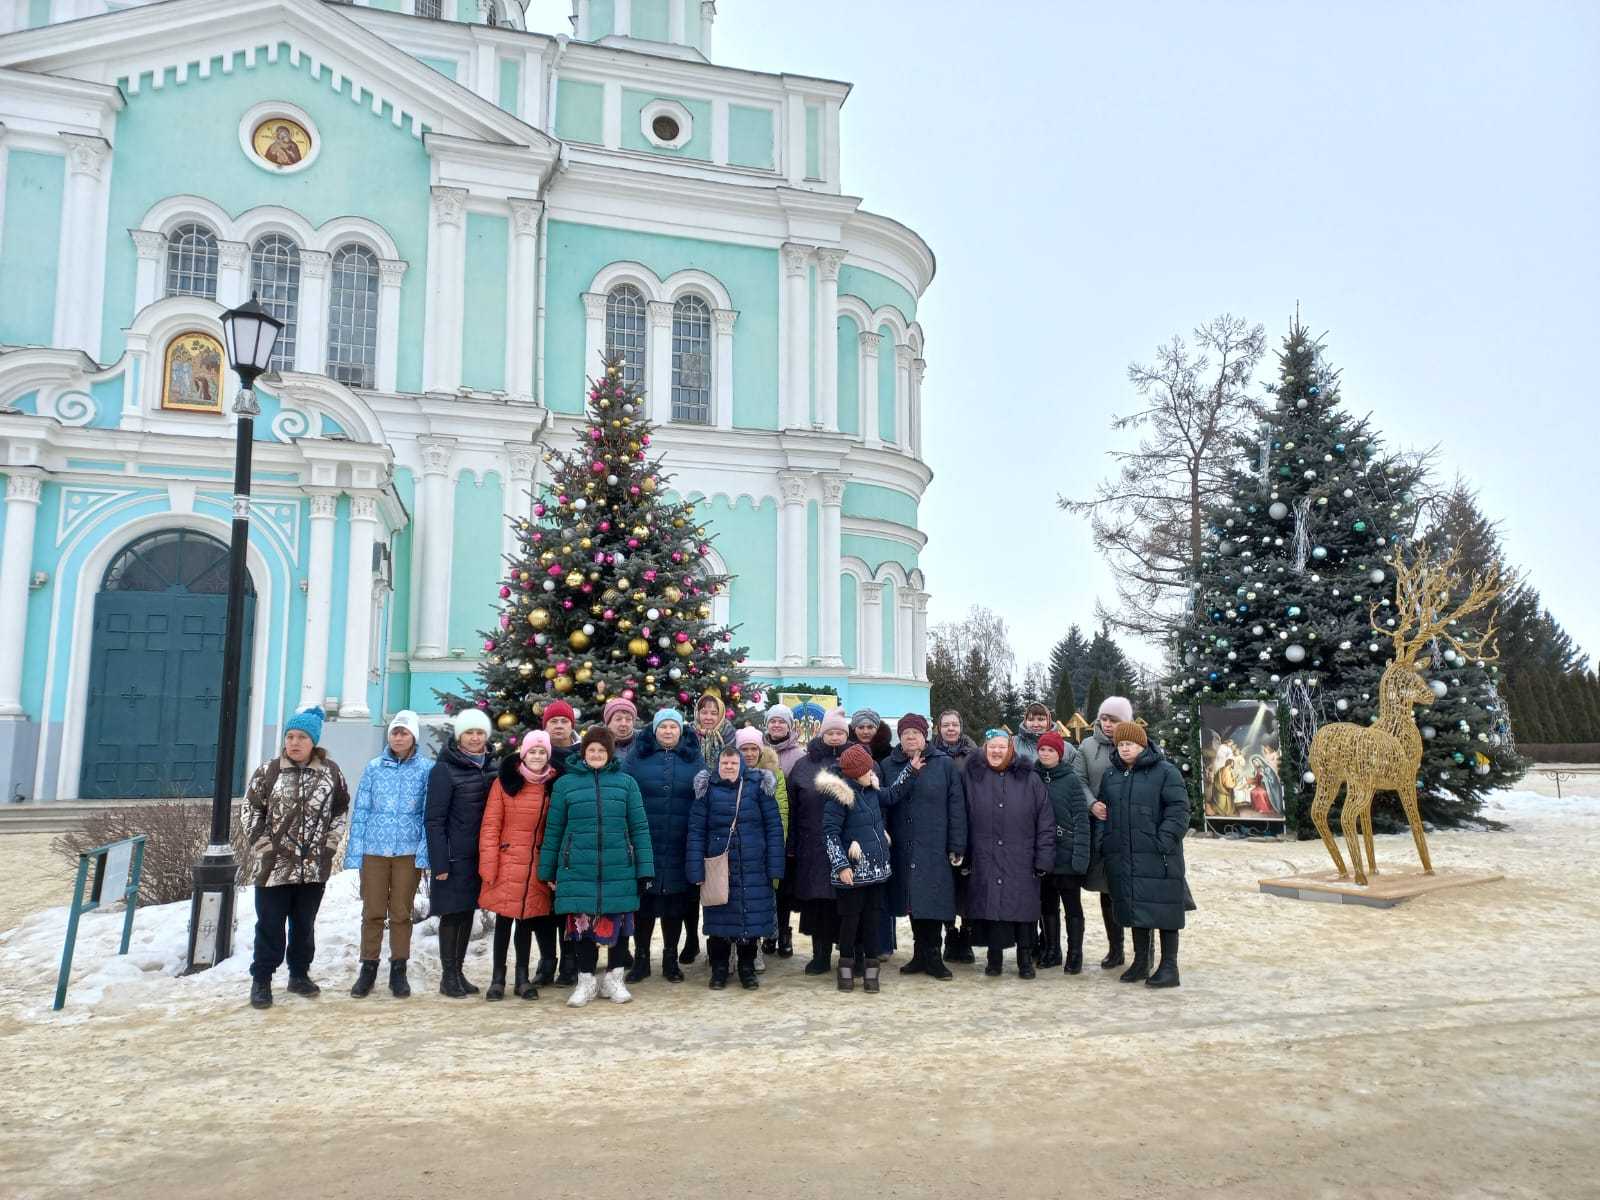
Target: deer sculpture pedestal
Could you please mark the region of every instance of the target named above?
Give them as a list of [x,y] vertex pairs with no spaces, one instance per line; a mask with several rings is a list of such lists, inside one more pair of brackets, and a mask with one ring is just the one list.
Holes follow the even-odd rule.
[[1489,870],[1439,868],[1431,873],[1412,871],[1371,876],[1367,883],[1360,885],[1332,870],[1258,880],[1260,893],[1294,899],[1379,908],[1392,908],[1412,898],[1441,891],[1497,881],[1504,878],[1502,873]]

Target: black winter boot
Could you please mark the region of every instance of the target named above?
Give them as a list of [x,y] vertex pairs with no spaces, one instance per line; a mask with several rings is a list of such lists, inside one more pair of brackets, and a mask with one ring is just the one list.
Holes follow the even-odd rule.
[[1130,966],[1119,978],[1123,983],[1136,983],[1144,980],[1149,975],[1151,954],[1151,929],[1134,928],[1133,933],[1134,959]]
[[829,973],[832,963],[832,942],[818,937],[812,937],[813,957],[803,969],[805,975],[820,976]]
[[1037,966],[1044,968],[1060,967],[1063,962],[1061,939],[1061,918],[1059,910],[1045,914],[1043,922],[1043,940],[1040,945],[1040,953],[1037,960]]
[[1032,948],[1024,942],[1019,941],[1016,950],[1018,976],[1022,979],[1035,979],[1036,971],[1033,961]]
[[513,995],[523,999],[537,999],[537,990],[530,981],[528,969],[525,963],[516,966],[513,984]]
[[683,947],[679,954],[679,959],[682,964],[687,965],[692,964],[698,957],[701,949],[697,930],[698,904],[695,911],[695,919],[685,922],[685,938]]
[[258,1009],[265,1009],[271,1007],[273,1002],[271,983],[270,979],[263,979],[257,978],[252,980],[250,995],[251,1006]]
[[923,960],[924,972],[932,979],[946,981],[953,979],[953,974],[945,964],[941,957],[939,932],[936,925],[932,940],[927,945]]
[[684,978],[679,962],[677,948],[674,944],[664,947],[662,962],[662,976],[665,981],[673,983],[682,982]]
[[852,992],[854,988],[854,974],[853,965],[845,962],[842,956],[837,971],[837,989],[842,992]]
[[538,962],[533,975],[532,982],[534,986],[548,986],[554,983],[556,978],[556,960],[541,957]]
[[759,978],[755,968],[755,944],[741,944],[737,948],[737,972],[741,986],[747,990],[753,990],[759,987]]
[[439,931],[441,970],[439,989],[440,994],[450,998],[462,998],[468,994],[462,986],[456,959],[456,941],[464,932],[456,921],[441,919]]
[[576,984],[579,972],[575,949],[567,942],[563,940],[561,947],[558,973],[555,978],[555,982],[558,986],[570,988]]
[[484,995],[486,1001],[496,1001],[503,1000],[505,995],[506,973],[505,965],[501,964],[493,968],[491,982]]
[[957,928],[952,922],[946,929],[945,947],[943,958],[946,963],[973,964],[976,960],[967,930]]
[[779,935],[777,941],[777,956],[785,959],[792,957],[794,953],[791,928],[786,925],[779,929]]
[[352,986],[350,994],[354,997],[359,998],[365,997],[372,991],[376,981],[379,964],[377,960],[362,960],[357,980]]
[[709,986],[712,990],[724,990],[727,986],[729,970],[727,962],[719,962],[714,959],[711,963],[711,972]]
[[1180,986],[1178,967],[1178,954],[1179,930],[1159,930],[1160,952],[1160,960],[1157,969],[1146,981],[1146,986],[1154,988],[1168,988]]
[[306,975],[290,973],[286,989],[290,992],[308,998],[314,998],[320,994],[320,987]]
[[878,959],[868,958],[865,962],[863,974],[863,991],[870,994],[877,994],[880,990],[880,967]]
[[1100,894],[1100,904],[1103,922],[1107,934],[1108,952],[1100,964],[1103,970],[1113,969],[1125,963],[1124,948],[1125,944],[1123,928],[1116,922],[1113,907],[1107,894]]
[[1064,973],[1071,975],[1080,974],[1083,964],[1083,956],[1082,952],[1085,927],[1084,918],[1068,916],[1067,921],[1068,946],[1064,961]]
[[464,963],[471,937],[472,925],[476,918],[476,912],[467,913],[467,920],[461,923],[457,937],[457,949],[455,962],[457,982],[465,994],[476,994],[481,990],[464,976]]
[[987,949],[986,964],[984,970],[985,977],[997,977],[1001,975],[1003,970],[1003,950],[992,945]]
[[636,936],[632,965],[627,971],[623,978],[626,983],[638,983],[652,974],[650,955],[650,941]]
[[396,998],[409,998],[412,992],[407,976],[407,959],[392,959],[389,986],[392,995]]
[[903,975],[915,975],[928,973],[926,962],[927,958],[927,947],[921,943],[914,943],[914,948],[908,961],[899,968],[899,973]]

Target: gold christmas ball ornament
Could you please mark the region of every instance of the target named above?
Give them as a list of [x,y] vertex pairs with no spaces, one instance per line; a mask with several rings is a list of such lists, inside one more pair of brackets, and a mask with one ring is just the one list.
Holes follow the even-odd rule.
[[568,587],[575,589],[581,586],[584,581],[584,577],[581,572],[574,570],[567,575],[565,582]]
[[588,684],[593,678],[592,671],[586,667],[578,670],[575,674],[576,681],[581,684]]
[[557,675],[553,683],[554,690],[558,693],[564,694],[571,691],[574,685],[572,680],[569,676],[563,675]]
[[568,642],[571,648],[577,651],[583,651],[591,645],[591,638],[580,629],[573,631],[568,638]]
[[545,668],[543,675],[546,680],[551,680],[555,678],[557,674],[553,666]]
[[682,596],[681,589],[675,585],[668,584],[663,590],[663,595],[668,602],[675,604],[681,600]]
[[630,654],[635,657],[642,657],[649,653],[650,646],[647,640],[641,637],[635,637],[630,640],[627,647]]
[[710,605],[702,604],[697,611],[700,619],[710,619],[712,612]]
[[675,644],[675,650],[678,656],[682,658],[687,658],[691,656],[693,652],[693,648],[692,643],[685,642]]
[[516,723],[516,718],[514,714],[510,712],[506,712],[499,715],[496,720],[496,724],[499,729],[504,730],[512,728]]
[[528,622],[531,627],[537,630],[545,629],[550,624],[550,614],[548,610],[541,608],[535,608],[528,613]]
[[585,537],[580,540],[579,545],[581,549],[586,551],[592,549],[592,539]]

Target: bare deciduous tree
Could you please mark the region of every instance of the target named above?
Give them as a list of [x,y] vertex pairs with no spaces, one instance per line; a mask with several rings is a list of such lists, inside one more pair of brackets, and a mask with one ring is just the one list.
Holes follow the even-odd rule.
[[1180,624],[1199,565],[1205,508],[1229,494],[1228,464],[1239,456],[1238,439],[1255,428],[1260,404],[1248,394],[1253,373],[1265,350],[1264,327],[1224,313],[1195,329],[1193,349],[1179,335],[1158,348],[1153,364],[1131,364],[1127,373],[1143,405],[1138,411],[1112,419],[1113,430],[1138,430],[1140,438],[1137,450],[1111,452],[1116,472],[1099,484],[1092,499],[1057,498],[1063,510],[1090,518],[1096,543],[1115,575],[1119,603],[1112,607],[1097,604],[1097,617],[1124,632],[1160,639]]
[[938,623],[930,631],[931,637],[943,645],[958,662],[964,662],[971,650],[978,649],[998,680],[1010,679],[1016,668],[1016,658],[1010,643],[1008,626],[1003,618],[984,606],[974,605],[960,621]]

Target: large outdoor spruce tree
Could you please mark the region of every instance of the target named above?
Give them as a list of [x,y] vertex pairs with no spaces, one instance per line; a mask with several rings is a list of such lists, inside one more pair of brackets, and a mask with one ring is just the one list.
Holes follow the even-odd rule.
[[[1191,617],[1177,639],[1172,736],[1191,752],[1198,738],[1191,706],[1235,697],[1280,702],[1290,718],[1284,735],[1285,771],[1302,772],[1316,728],[1332,720],[1367,724],[1377,717],[1377,682],[1389,658],[1390,641],[1372,630],[1373,611],[1382,625],[1392,621],[1392,557],[1431,552],[1414,540],[1425,468],[1420,461],[1386,451],[1366,419],[1353,418],[1340,404],[1339,373],[1327,364],[1321,346],[1297,320],[1282,345],[1279,376],[1258,437],[1243,437],[1228,499],[1211,508]],[[1426,741],[1419,777],[1425,814],[1432,820],[1459,819],[1475,812],[1480,794],[1521,774],[1503,704],[1496,693],[1494,665],[1450,660],[1440,649],[1427,672],[1439,702],[1417,714]],[[1192,789],[1199,788],[1195,770],[1185,762]]]
[[641,390],[623,379],[620,358],[612,358],[589,386],[586,423],[573,450],[547,450],[548,483],[532,507],[533,519],[516,522],[518,548],[499,586],[499,624],[482,633],[484,656],[474,688],[467,695],[440,694],[449,714],[473,704],[489,713],[500,741],[537,726],[544,705],[558,696],[571,702],[583,720],[598,719],[602,705],[613,696],[631,699],[645,717],[662,707],[688,705],[707,690],[715,690],[733,710],[760,699],[741,666],[746,650],[732,645],[732,630],[713,624],[712,597],[728,580],[706,570],[705,557],[713,540],[689,501],[669,499],[663,460],[650,455],[652,427],[646,418]]

